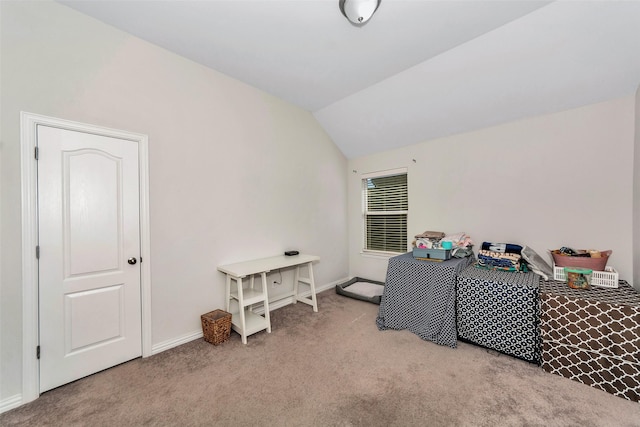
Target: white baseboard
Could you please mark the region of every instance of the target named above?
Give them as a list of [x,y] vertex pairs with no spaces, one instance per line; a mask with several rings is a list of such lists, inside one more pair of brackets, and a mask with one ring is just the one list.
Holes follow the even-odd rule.
[[[167,340],[152,346],[152,355],[154,355],[178,346],[203,337],[202,330],[198,330],[173,339]],[[270,308],[270,312],[274,310],[293,303],[293,297],[287,297],[273,302],[269,304]],[[337,284],[345,282],[350,279],[345,278],[320,286],[316,288],[316,294],[317,294],[330,289],[334,289]],[[311,290],[301,293],[301,296],[306,297],[310,296]],[[264,309],[256,309],[256,313],[260,314],[264,314]]]
[[0,400],[0,413],[3,413],[15,408],[16,408],[22,405],[22,395],[20,394],[16,394],[16,395]]
[[351,277],[346,277],[348,278],[343,278],[330,283],[329,283],[317,288],[317,293],[318,293],[331,289],[335,289],[335,286],[341,283],[343,283],[351,279]]
[[202,330],[197,330],[199,331],[192,332],[183,336],[161,342],[152,346],[152,355],[154,355],[178,346],[203,337],[203,333]]

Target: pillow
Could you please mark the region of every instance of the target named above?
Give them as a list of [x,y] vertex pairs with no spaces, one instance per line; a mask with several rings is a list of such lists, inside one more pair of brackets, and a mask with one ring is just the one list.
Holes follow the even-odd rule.
[[524,246],[521,252],[522,257],[527,263],[533,272],[539,275],[546,281],[553,277],[553,273],[552,269],[547,262],[545,262],[543,258],[538,255],[534,250],[527,246]]

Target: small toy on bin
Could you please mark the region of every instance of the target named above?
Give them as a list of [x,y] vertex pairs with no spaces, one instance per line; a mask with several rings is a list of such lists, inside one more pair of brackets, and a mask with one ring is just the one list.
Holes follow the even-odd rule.
[[564,268],[568,286],[574,289],[590,289],[591,278],[593,270],[589,269],[573,267],[566,267]]

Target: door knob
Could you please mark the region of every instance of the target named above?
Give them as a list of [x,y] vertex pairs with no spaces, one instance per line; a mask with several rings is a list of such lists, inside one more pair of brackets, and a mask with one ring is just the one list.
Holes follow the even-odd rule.
[[132,258],[129,258],[127,262],[132,265],[135,265],[137,263],[137,259],[134,257],[130,257]]

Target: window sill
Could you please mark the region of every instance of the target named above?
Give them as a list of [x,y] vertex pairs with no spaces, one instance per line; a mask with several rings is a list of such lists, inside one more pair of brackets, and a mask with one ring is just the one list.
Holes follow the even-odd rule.
[[388,252],[366,251],[361,251],[360,254],[361,256],[369,258],[377,258],[386,259],[400,255],[403,253]]

